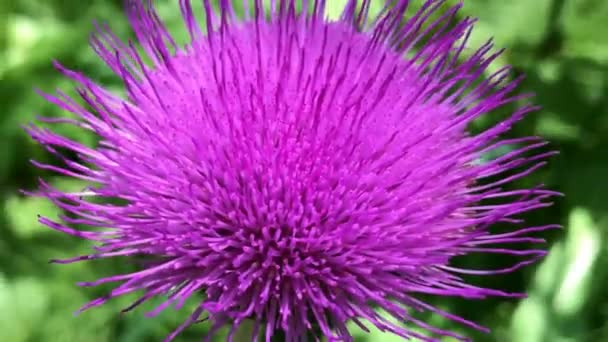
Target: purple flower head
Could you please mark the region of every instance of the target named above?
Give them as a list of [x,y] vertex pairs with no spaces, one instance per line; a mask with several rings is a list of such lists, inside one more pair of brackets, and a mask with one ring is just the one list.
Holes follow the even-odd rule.
[[[410,0],[390,1],[377,17],[368,16],[370,1],[348,1],[339,20],[329,21],[324,14],[325,0],[302,0],[302,12],[295,0],[272,0],[267,14],[261,0],[241,1],[238,12],[230,0],[220,0],[216,7],[203,0],[205,24],[199,27],[189,0],[179,2],[190,40],[186,46],[177,45],[148,1],[128,0],[127,14],[143,53],[132,43],[122,42],[105,27],[98,27],[90,42],[94,50],[124,82],[126,97],[118,97],[80,73],[55,64],[60,71],[79,85],[80,102],[62,93],[42,94],[47,100],[76,115],[77,119],[43,120],[70,124],[95,133],[100,142],[90,147],[34,125],[26,128],[33,138],[63,159],[64,166],[35,165],[91,183],[82,193],[63,192],[42,181],[39,191],[67,213],[61,222],[40,218],[50,228],[96,242],[93,254],[56,262],[64,263],[101,258],[146,257],[147,263],[136,273],[115,275],[82,285],[117,284],[110,293],[83,306],[83,310],[136,291],[142,295],[127,311],[153,297],[166,297],[151,316],[170,306],[181,307],[186,299],[202,294],[196,308],[168,340],[197,320],[210,320],[212,335],[220,326],[231,326],[229,340],[245,319],[253,323],[252,339],[259,334],[269,340],[281,330],[287,341],[305,341],[311,333],[332,341],[353,341],[346,323],[371,324],[407,339],[433,340],[440,336],[466,337],[434,327],[417,318],[415,311],[431,312],[478,330],[487,329],[437,308],[420,299],[424,295],[477,299],[493,296],[518,297],[523,295],[467,284],[463,276],[507,273],[538,260],[546,253],[529,245],[543,240],[528,235],[554,226],[528,227],[517,215],[549,205],[547,199],[556,194],[541,187],[514,190],[503,186],[540,168],[551,153],[541,149],[546,143],[535,137],[505,139],[504,134],[535,107],[527,103],[528,95],[512,94],[521,79],[510,80],[508,66],[487,77],[486,69],[496,57],[491,41],[471,53],[463,54],[474,20],[455,18],[461,5],[445,8],[442,0],[427,0],[413,16],[404,16]],[[457,267],[454,257],[473,253],[498,253],[513,256],[513,265],[502,269],[476,270]],[[466,129],[478,117],[515,102],[522,104],[509,118],[473,136]],[[496,222],[512,226],[509,232],[491,230]],[[511,146],[510,152],[488,159],[488,154]],[[78,157],[70,160],[62,150]]]

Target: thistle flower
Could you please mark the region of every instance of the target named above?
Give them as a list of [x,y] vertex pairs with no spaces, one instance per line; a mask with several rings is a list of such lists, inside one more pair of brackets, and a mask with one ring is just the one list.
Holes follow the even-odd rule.
[[[517,215],[549,205],[546,199],[556,194],[539,186],[531,189],[503,189],[504,185],[538,170],[552,152],[543,152],[544,141],[536,137],[504,138],[505,133],[535,107],[527,102],[528,95],[512,94],[522,79],[510,80],[508,66],[486,77],[485,71],[498,55],[490,41],[465,57],[463,52],[475,20],[456,16],[461,5],[445,8],[442,0],[426,0],[413,16],[405,18],[408,0],[390,1],[376,18],[369,15],[370,0],[348,1],[339,20],[329,22],[324,15],[325,0],[303,0],[301,12],[294,0],[273,1],[267,14],[260,0],[242,1],[244,15],[238,15],[230,0],[220,0],[216,8],[204,0],[205,25],[199,27],[189,0],[180,0],[181,11],[190,39],[188,45],[178,46],[148,1],[129,0],[126,11],[143,53],[131,42],[125,43],[100,25],[90,41],[94,50],[125,84],[126,98],[117,96],[80,73],[55,64],[58,70],[78,84],[78,92],[86,106],[62,93],[41,95],[78,118],[42,121],[67,123],[95,133],[100,138],[97,146],[87,146],[32,124],[26,128],[32,137],[64,160],[63,167],[34,162],[37,166],[91,183],[82,193],[63,192],[42,181],[37,195],[46,196],[68,214],[59,222],[41,216],[40,221],[52,229],[98,243],[91,254],[57,262],[64,263],[101,258],[145,256],[150,262],[137,272],[110,276],[81,286],[118,283],[110,293],[83,306],[82,311],[135,291],[142,294],[127,311],[154,297],[167,296],[153,315],[172,305],[179,309],[186,299],[202,294],[196,308],[168,340],[196,321],[210,320],[212,335],[220,326],[231,326],[229,340],[245,319],[253,322],[252,341],[261,333],[268,341],[281,330],[287,341],[303,341],[312,332],[331,341],[353,341],[347,322],[364,326],[365,321],[406,339],[434,340],[437,336],[467,337],[431,326],[413,315],[415,311],[430,312],[481,331],[487,329],[421,301],[420,295],[479,299],[491,296],[518,297],[523,295],[466,284],[463,275],[492,275],[510,272],[539,259],[546,253],[528,245],[543,241],[528,234],[556,226],[528,227]],[[473,253],[498,253],[514,256],[513,265],[502,269],[473,270],[455,266],[454,257]],[[503,106],[520,104],[510,117],[476,135],[466,134],[470,122]],[[489,160],[483,157],[508,145],[512,151]],[[508,224],[513,230],[497,233],[491,228],[496,223]],[[78,156],[71,161],[63,151]],[[392,319],[378,313],[382,308]]]

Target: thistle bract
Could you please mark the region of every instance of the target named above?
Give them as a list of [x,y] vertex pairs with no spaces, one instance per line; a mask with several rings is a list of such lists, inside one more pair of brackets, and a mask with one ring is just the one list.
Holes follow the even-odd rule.
[[[512,94],[522,78],[510,79],[508,66],[488,76],[487,68],[498,55],[491,42],[463,54],[474,19],[457,19],[458,7],[445,6],[443,1],[425,1],[413,15],[405,16],[410,0],[389,1],[377,17],[368,15],[370,1],[348,1],[339,20],[327,20],[323,0],[276,0],[266,12],[260,0],[239,2],[239,15],[231,1],[220,0],[216,7],[204,0],[204,25],[197,22],[189,0],[179,1],[189,41],[186,45],[177,45],[148,1],[130,0],[125,8],[139,44],[121,41],[104,26],[97,26],[90,45],[124,83],[126,97],[117,96],[82,74],[57,64],[58,70],[78,84],[79,102],[62,93],[42,95],[49,101],[76,115],[76,119],[42,119],[76,126],[94,132],[100,142],[90,147],[34,125],[26,127],[29,135],[63,159],[64,166],[34,164],[91,183],[83,192],[62,192],[42,181],[38,194],[47,197],[66,212],[60,223],[43,217],[39,220],[50,228],[97,243],[92,254],[56,262],[65,263],[92,259],[145,257],[147,261],[138,272],[111,276],[81,285],[117,284],[110,293],[83,306],[83,310],[136,291],[141,295],[128,310],[155,296],[166,298],[152,315],[170,306],[180,308],[189,297],[200,298],[195,311],[189,313],[168,340],[196,321],[209,320],[212,333],[222,326],[230,325],[229,341],[245,319],[253,323],[252,341],[260,334],[267,340],[281,331],[287,341],[304,341],[312,334],[334,341],[353,339],[346,323],[369,324],[407,339],[433,340],[439,336],[467,337],[436,328],[415,317],[414,311],[432,312],[475,329],[486,329],[422,301],[420,295],[478,299],[490,296],[518,297],[522,295],[474,286],[463,281],[463,275],[490,275],[511,272],[540,258],[546,253],[529,245],[543,240],[528,234],[555,226],[528,227],[517,215],[546,205],[553,192],[539,188],[506,190],[504,186],[539,169],[551,153],[542,150],[545,143],[537,137],[502,138],[512,125],[536,108],[527,102],[528,95]],[[472,253],[499,253],[513,256],[513,265],[501,269],[473,270],[455,266],[453,258]],[[507,119],[475,135],[467,134],[467,127],[479,117],[516,102],[520,104]],[[510,225],[511,231],[492,232],[494,223]],[[489,159],[484,156],[507,147],[511,151]]]

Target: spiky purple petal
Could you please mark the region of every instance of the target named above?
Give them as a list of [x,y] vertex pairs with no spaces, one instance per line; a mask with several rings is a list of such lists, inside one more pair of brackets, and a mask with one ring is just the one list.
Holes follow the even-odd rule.
[[[413,316],[413,311],[430,311],[477,330],[486,329],[416,299],[419,294],[477,299],[492,296],[518,297],[522,295],[474,286],[464,282],[461,275],[489,275],[514,271],[541,258],[546,252],[512,245],[543,242],[527,234],[557,226],[528,227],[516,216],[545,206],[556,193],[542,188],[507,190],[502,186],[536,171],[553,152],[543,152],[544,141],[535,137],[501,140],[501,136],[535,107],[527,103],[528,94],[513,94],[521,78],[510,81],[508,66],[485,78],[484,73],[497,56],[490,41],[465,58],[463,54],[474,19],[455,20],[460,5],[448,9],[434,21],[429,18],[445,4],[442,0],[427,0],[411,18],[403,20],[409,1],[391,1],[376,19],[368,16],[370,1],[349,0],[340,19],[331,23],[324,18],[324,0],[310,0],[311,12],[298,12],[294,0],[274,0],[267,20],[260,0],[245,1],[245,15],[239,19],[229,0],[220,0],[218,12],[205,0],[205,27],[198,26],[189,0],[179,1],[191,42],[183,47],[175,43],[149,1],[129,0],[126,13],[146,56],[139,55],[134,44],[121,42],[105,25],[98,25],[90,43],[97,54],[124,82],[127,98],[116,96],[84,75],[55,63],[58,70],[75,82],[84,105],[61,92],[41,96],[77,116],[78,120],[44,120],[49,123],[71,124],[94,132],[101,140],[92,148],[37,126],[27,126],[28,134],[64,161],[64,167],[34,162],[38,167],[90,182],[91,186],[81,192],[63,192],[42,181],[39,192],[69,214],[60,222],[40,218],[50,228],[100,243],[93,254],[55,262],[64,263],[101,258],[145,255],[155,261],[138,272],[113,276],[80,284],[89,287],[111,282],[120,283],[109,294],[83,306],[82,311],[128,293],[144,292],[125,312],[154,297],[168,293],[166,301],[147,315],[152,317],[170,305],[181,307],[194,293],[206,293],[196,309],[168,340],[207,313],[214,329],[231,324],[230,340],[243,320],[254,320],[254,331],[264,331],[267,341],[279,330],[285,331],[287,341],[301,341],[315,328],[332,341],[353,341],[345,323],[365,321],[399,336],[431,341],[436,334],[467,340],[464,336],[435,328]],[[490,270],[469,270],[452,265],[453,257],[472,253],[500,253],[518,258],[511,266]],[[467,133],[467,125],[481,116],[515,102],[524,102],[510,117],[473,137]],[[379,315],[377,306],[396,319],[430,332],[429,337]],[[483,156],[504,146],[516,146],[511,152],[485,162]],[[496,223],[513,224],[512,232],[493,234],[489,228]],[[77,153],[78,162],[62,156],[62,149]],[[109,204],[118,198],[126,204]]]

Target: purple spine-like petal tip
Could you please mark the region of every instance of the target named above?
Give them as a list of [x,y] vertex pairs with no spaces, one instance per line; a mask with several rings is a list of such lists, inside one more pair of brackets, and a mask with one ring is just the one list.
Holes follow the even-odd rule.
[[[63,167],[34,162],[36,166],[91,183],[83,192],[62,192],[41,180],[39,192],[67,213],[60,223],[41,216],[40,222],[53,229],[99,243],[92,254],[53,262],[66,263],[100,258],[143,256],[152,261],[134,273],[116,275],[79,285],[94,286],[109,282],[118,283],[110,293],[83,306],[81,311],[137,290],[142,294],[125,312],[152,298],[165,295],[166,301],[147,315],[152,317],[170,305],[181,307],[186,299],[204,292],[195,311],[167,340],[198,320],[211,320],[212,332],[226,323],[231,326],[229,340],[244,320],[253,321],[252,341],[259,332],[268,340],[281,329],[289,341],[303,341],[313,332],[334,341],[353,341],[346,323],[367,321],[399,336],[430,341],[441,335],[466,340],[465,336],[436,328],[416,318],[412,311],[430,311],[477,330],[485,328],[420,301],[420,294],[478,299],[490,296],[518,297],[522,295],[468,285],[461,276],[510,273],[541,258],[546,252],[529,246],[544,240],[528,235],[558,226],[527,227],[518,215],[549,205],[548,199],[557,194],[541,187],[511,190],[502,187],[537,170],[552,153],[543,150],[545,143],[537,137],[500,139],[515,123],[537,107],[527,103],[528,95],[513,94],[521,78],[511,80],[508,66],[487,76],[486,69],[496,58],[491,41],[464,56],[463,51],[475,20],[455,18],[460,5],[445,9],[444,1],[426,0],[413,16],[404,17],[410,1],[390,1],[377,17],[369,16],[370,1],[348,1],[339,20],[329,22],[324,15],[325,0],[277,0],[265,11],[261,0],[241,1],[238,11],[230,0],[219,0],[217,6],[203,0],[205,24],[199,27],[189,0],[179,2],[190,41],[185,47],[176,44],[149,1],[133,0],[126,2],[127,15],[145,55],[139,53],[132,42],[122,42],[106,26],[97,24],[90,46],[124,82],[127,98],[118,97],[82,74],[55,63],[56,69],[78,84],[79,102],[60,92],[41,95],[50,102],[77,116],[78,120],[44,120],[54,124],[70,124],[95,133],[100,138],[96,146],[88,146],[32,124],[26,128],[29,135],[63,160]],[[500,269],[465,269],[453,264],[453,257],[473,253],[497,253],[513,256],[513,264]],[[510,117],[476,135],[467,134],[467,125],[483,115],[513,103],[522,103]],[[497,222],[513,228],[497,234],[491,228]],[[507,148],[511,151],[489,160],[486,155]],[[72,161],[59,152],[68,150],[78,157]],[[379,313],[382,308],[392,319]]]

